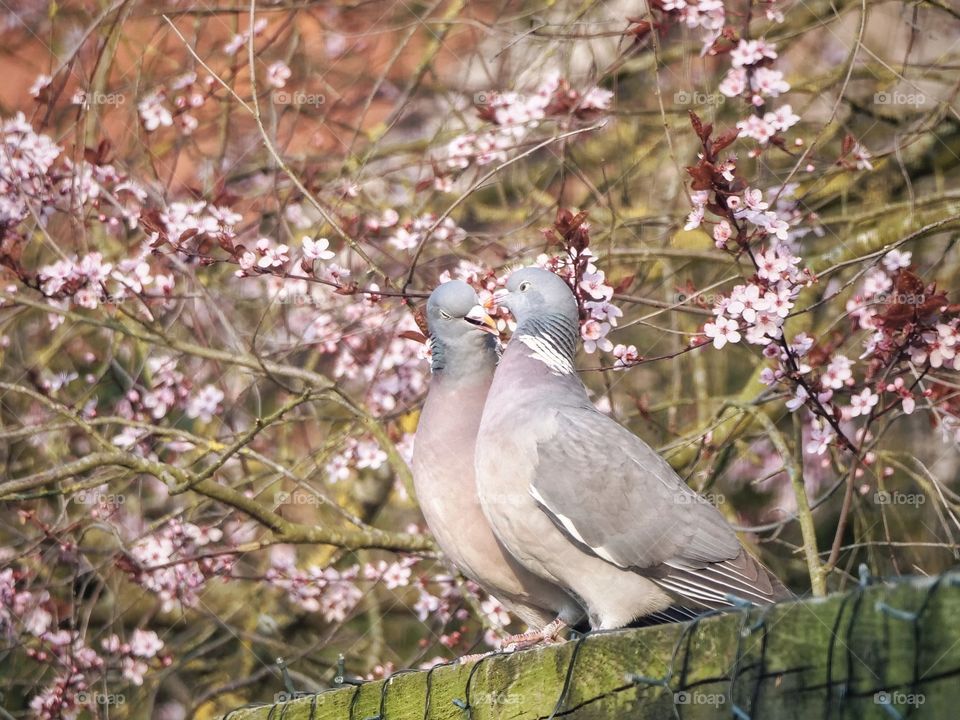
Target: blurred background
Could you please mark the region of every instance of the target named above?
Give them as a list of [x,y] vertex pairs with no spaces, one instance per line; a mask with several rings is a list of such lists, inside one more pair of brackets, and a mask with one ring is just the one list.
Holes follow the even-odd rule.
[[[957,563],[959,426],[956,239],[960,221],[960,8],[948,1],[658,0],[650,3],[386,2],[115,2],[14,3],[1,14],[0,201],[0,707],[8,717],[210,717],[287,692],[277,657],[297,691],[329,687],[341,660],[349,677],[370,678],[490,649],[505,632],[521,631],[495,599],[478,595],[437,556],[418,510],[407,464],[430,369],[417,312],[436,283],[457,276],[490,298],[513,268],[538,262],[569,277],[583,306],[581,372],[598,405],[654,446],[737,526],[753,549],[800,595],[848,588],[862,562],[876,575],[936,574]],[[768,287],[764,257],[795,265],[775,336],[750,335],[751,317],[729,306],[752,286]]]

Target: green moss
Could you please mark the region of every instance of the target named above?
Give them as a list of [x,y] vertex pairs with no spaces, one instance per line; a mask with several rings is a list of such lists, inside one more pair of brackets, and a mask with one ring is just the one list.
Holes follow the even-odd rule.
[[591,635],[582,640],[506,655],[495,655],[467,665],[438,667],[431,672],[413,672],[354,688],[334,690],[280,705],[241,710],[230,714],[231,720],[364,720],[377,717],[387,720],[544,720],[554,713],[577,720],[698,718],[731,718],[734,705],[751,718],[795,719],[837,717],[864,719],[897,717],[882,706],[886,698],[903,717],[953,718],[952,708],[960,707],[960,629],[954,621],[960,606],[960,574],[941,579],[921,579],[838,594],[825,599],[796,602],[704,619],[695,625],[672,625]]

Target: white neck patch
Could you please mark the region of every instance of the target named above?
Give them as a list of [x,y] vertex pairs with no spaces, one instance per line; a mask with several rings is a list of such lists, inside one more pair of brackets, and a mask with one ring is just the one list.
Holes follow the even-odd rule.
[[556,348],[554,344],[543,336],[521,335],[517,339],[532,350],[530,357],[545,363],[555,375],[568,375],[574,372],[573,365],[565,355]]

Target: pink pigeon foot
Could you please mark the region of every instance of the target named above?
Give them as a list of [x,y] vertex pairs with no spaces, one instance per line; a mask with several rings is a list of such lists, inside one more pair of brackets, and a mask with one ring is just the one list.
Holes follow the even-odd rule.
[[522,650],[542,643],[549,644],[556,642],[561,631],[567,627],[567,623],[558,617],[539,630],[532,630],[522,634],[512,635],[504,639],[501,644],[501,650],[510,651]]

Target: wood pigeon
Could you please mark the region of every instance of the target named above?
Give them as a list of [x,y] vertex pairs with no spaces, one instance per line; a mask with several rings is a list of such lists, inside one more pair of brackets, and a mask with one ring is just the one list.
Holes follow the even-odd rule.
[[425,520],[441,549],[464,575],[469,577],[531,627],[530,642],[542,639],[541,631],[561,613],[570,622],[583,615],[579,605],[557,585],[526,570],[497,541],[479,505],[474,474],[474,448],[482,411],[500,353],[496,327],[471,286],[459,280],[438,285],[428,300],[426,313],[430,336],[432,377],[415,436],[412,467],[415,488]]
[[514,315],[518,326],[499,364],[484,408],[476,449],[477,488],[483,509],[499,541],[522,566],[542,579],[565,588],[581,602],[594,629],[614,629],[677,604],[689,608],[720,608],[733,606],[730,595],[760,605],[791,596],[777,578],[746,551],[720,512],[686,485],[667,462],[638,437],[594,407],[573,365],[579,336],[579,308],[569,285],[557,275],[541,268],[524,268],[511,274],[502,303]]

